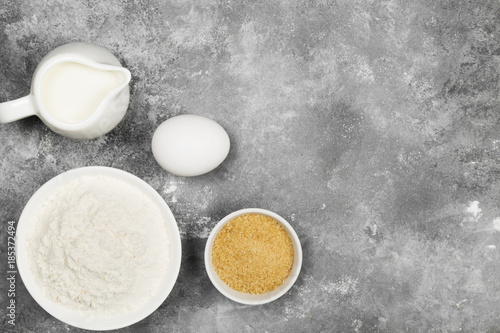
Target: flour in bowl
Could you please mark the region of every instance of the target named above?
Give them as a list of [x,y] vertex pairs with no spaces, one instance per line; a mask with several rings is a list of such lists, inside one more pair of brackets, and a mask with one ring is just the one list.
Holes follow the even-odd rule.
[[151,198],[135,187],[123,181],[107,176],[82,176],[61,186],[50,195],[37,213],[32,224],[33,228],[28,236],[28,250],[31,269],[39,287],[48,298],[78,312],[100,316],[107,316],[132,311],[142,305],[157,292],[167,272],[169,261],[169,241],[166,226],[160,210]]

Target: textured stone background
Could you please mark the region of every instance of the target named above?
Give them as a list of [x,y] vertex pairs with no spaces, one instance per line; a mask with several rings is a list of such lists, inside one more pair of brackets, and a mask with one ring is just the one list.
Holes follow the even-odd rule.
[[[27,95],[32,73],[43,56],[57,46],[74,41],[91,42],[110,49],[132,73],[131,102],[127,115],[115,130],[96,140],[76,141],[54,134],[35,117],[0,126],[0,223],[17,220],[29,197],[47,180],[69,169],[90,165],[112,166],[131,172],[151,184],[169,204],[181,229],[184,254],[179,280],[165,303],[152,315],[122,332],[500,332],[500,2],[496,0],[448,1],[444,0],[202,1],[159,0],[149,1],[55,1],[1,0],[0,5],[0,103]],[[290,221],[303,243],[304,265],[296,285],[281,299],[263,306],[242,306],[223,297],[211,284],[204,270],[203,251],[208,233],[220,218],[236,209],[259,206],[276,212]],[[171,116],[190,112],[214,119],[226,129],[232,141],[231,153],[220,167],[207,175],[193,178],[176,177],[162,170],[152,157],[150,141],[156,127]],[[5,278],[1,279],[2,328],[19,332],[65,332],[73,329],[50,316],[36,304],[17,277],[17,327],[10,328],[4,315],[7,295]],[[1,227],[1,268],[6,269],[6,227]]]

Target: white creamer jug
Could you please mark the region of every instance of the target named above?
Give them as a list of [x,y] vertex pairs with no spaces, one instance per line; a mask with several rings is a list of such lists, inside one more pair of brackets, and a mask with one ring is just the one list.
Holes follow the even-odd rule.
[[49,128],[62,135],[77,139],[92,139],[111,131],[121,121],[125,114],[129,103],[129,85],[131,78],[130,71],[120,65],[119,60],[107,50],[101,47],[86,43],[71,43],[59,47],[47,54],[41,61],[34,72],[29,95],[12,101],[0,103],[0,123],[8,123],[23,118],[34,115],[38,116]]

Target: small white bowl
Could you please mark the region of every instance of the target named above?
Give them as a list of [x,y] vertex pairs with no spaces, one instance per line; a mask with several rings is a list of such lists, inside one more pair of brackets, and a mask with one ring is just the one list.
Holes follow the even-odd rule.
[[[151,314],[164,302],[175,284],[179,273],[181,261],[181,242],[178,227],[174,217],[170,209],[163,199],[151,186],[141,179],[127,172],[117,169],[107,167],[93,166],[75,169],[65,172],[53,178],[40,187],[30,199],[26,205],[21,215],[17,226],[16,239],[16,255],[18,270],[25,286],[37,303],[50,314],[61,321],[75,327],[90,330],[109,330],[122,328],[138,322]],[[152,296],[147,302],[137,309],[127,313],[109,316],[93,316],[85,315],[62,306],[46,298],[36,282],[29,264],[28,250],[26,246],[26,239],[33,217],[49,195],[57,188],[71,181],[85,175],[104,175],[116,178],[134,186],[150,197],[156,204],[163,215],[170,242],[170,257],[168,273],[163,280],[156,295]]]
[[[276,300],[287,292],[294,284],[300,272],[302,263],[302,250],[300,241],[294,230],[286,220],[277,214],[267,210],[255,208],[248,208],[233,212],[222,219],[213,229],[206,243],[204,259],[207,273],[214,286],[225,296],[232,300],[243,304],[252,305],[264,304]],[[215,238],[221,229],[230,221],[239,216],[246,214],[262,214],[273,218],[281,224],[287,232],[292,242],[294,253],[294,262],[290,274],[282,285],[275,289],[266,293],[255,295],[247,293],[242,293],[231,288],[219,278],[212,264],[212,249]]]

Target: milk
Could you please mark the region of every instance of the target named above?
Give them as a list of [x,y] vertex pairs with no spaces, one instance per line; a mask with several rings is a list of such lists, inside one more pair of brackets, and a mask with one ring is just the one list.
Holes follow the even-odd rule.
[[109,70],[103,70],[97,69],[74,62],[62,62],[49,68],[42,78],[41,87],[41,100],[46,110],[55,118],[66,123],[75,123],[80,122],[90,117],[109,93],[124,82],[117,73]]

